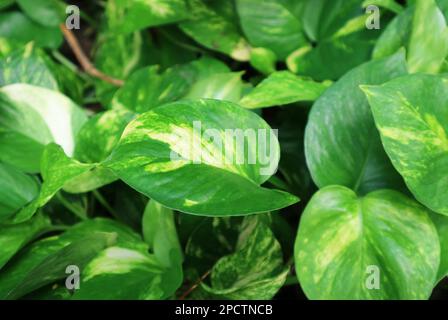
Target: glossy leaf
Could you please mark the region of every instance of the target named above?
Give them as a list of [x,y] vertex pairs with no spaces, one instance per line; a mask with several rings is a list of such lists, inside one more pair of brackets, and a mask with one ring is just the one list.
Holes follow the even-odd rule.
[[15,51],[4,58],[0,60],[0,86],[18,83],[24,83],[47,88],[53,90],[58,90],[58,84],[50,69],[47,65],[44,57],[42,53],[34,49],[32,44],[27,46],[19,51]]
[[37,179],[20,171],[12,166],[0,163],[0,221],[2,221],[9,217],[33,200],[39,194],[40,185]]
[[445,78],[427,75],[412,75],[391,81],[382,86],[375,87],[373,86],[363,87],[371,105],[376,124],[386,151],[395,167],[403,177],[408,187],[417,199],[428,207],[437,212],[448,215],[448,200],[446,196],[448,181],[443,175],[447,168],[448,152],[448,141],[447,134],[448,130],[447,113],[445,106],[447,102],[448,83]]
[[[129,124],[124,133],[118,146],[104,165],[112,169],[117,176],[132,187],[165,206],[189,213],[203,215],[241,215],[272,210],[289,205],[298,201],[295,197],[284,192],[258,187],[261,183],[265,182],[277,167],[279,151],[278,141],[268,125],[256,115],[232,103],[215,100],[200,100],[179,102],[161,106],[141,115]],[[241,129],[240,133],[247,129],[257,132],[253,138],[242,137],[247,154],[242,143],[235,143],[237,135],[224,134],[226,129]],[[269,158],[261,159],[259,151],[264,149]],[[256,137],[259,132],[266,132],[266,137]]]
[[241,72],[230,72],[226,73],[217,73],[211,76],[204,77],[192,85],[188,93],[183,99],[198,99],[202,98],[222,100],[237,102],[240,100],[243,88],[243,83],[241,79]]
[[65,21],[65,6],[63,2],[59,0],[41,0],[37,1],[33,0],[17,0],[19,7],[32,19],[39,24],[50,27],[57,27],[61,23]]
[[126,82],[124,86],[117,91],[112,100],[112,108],[119,109],[126,109],[138,113],[142,113],[165,103],[176,101],[187,93],[194,76],[194,70],[187,66],[176,67],[168,69],[161,74],[159,74],[157,66],[151,66],[139,70],[132,74]]
[[412,33],[410,37],[408,63],[410,73],[422,72],[431,73],[437,73],[439,70],[448,53],[448,29],[446,21],[442,13],[434,0],[417,0],[416,2]]
[[[124,226],[114,221],[107,219],[96,219],[85,221],[74,226],[67,231],[60,235],[42,239],[28,247],[15,259],[14,259],[4,268],[0,274],[0,298],[5,299],[12,290],[19,287],[29,287],[31,283],[34,289],[37,283],[39,287],[47,283],[45,276],[52,281],[62,278],[66,278],[65,269],[66,266],[76,264],[82,261],[78,260],[87,252],[87,257],[91,256],[92,250],[100,249],[104,243],[101,239],[105,240],[115,238],[116,245],[140,251],[147,249],[137,234]],[[49,257],[58,257],[58,263],[65,264],[64,271],[62,276],[57,269],[56,272],[45,272],[45,275],[34,279],[27,278],[33,282],[24,281],[32,270],[42,270],[41,266],[45,264]],[[91,235],[95,235],[101,242],[97,244],[92,243]],[[14,297],[21,296],[17,290]],[[63,257],[62,252],[69,253]],[[75,262],[73,260],[74,256],[78,256]],[[84,268],[79,265],[81,272]],[[67,246],[74,244],[71,248]],[[84,252],[83,247],[87,248]]]
[[51,224],[49,219],[43,215],[37,215],[34,218],[24,223],[15,225],[0,225],[0,245],[1,249],[0,254],[0,269],[24,246],[30,241],[47,229]]
[[437,282],[445,278],[448,274],[448,218],[444,216],[437,214],[431,214],[430,216],[437,230],[440,242],[440,263],[437,278]]
[[167,269],[167,275],[163,278],[164,286],[168,287],[168,291],[173,292],[180,287],[183,279],[182,263],[183,259],[182,255],[182,251],[177,234],[176,227],[174,223],[173,211],[163,206],[151,199],[148,203],[143,216],[142,225],[143,236],[145,241],[149,245],[160,264]]
[[75,241],[53,254],[46,257],[46,259],[32,269],[21,282],[7,293],[6,299],[16,299],[29,293],[43,286],[54,282],[59,279],[67,278],[66,270],[68,266],[74,265],[81,269],[93,258],[104,249],[113,245],[116,241],[117,234],[112,233],[100,233],[98,232],[87,236],[82,239]]
[[307,43],[303,32],[301,23],[299,19],[283,5],[282,1],[274,0],[266,0],[262,1],[252,0],[236,0],[236,4],[242,28],[252,46],[268,48],[273,51],[280,59],[284,59],[288,55],[296,49]]
[[239,103],[244,107],[249,109],[276,106],[306,101],[315,101],[326,89],[328,85],[315,82],[311,80],[305,79],[297,76],[288,71],[276,71],[258,85],[247,95],[242,98]]
[[431,293],[436,277],[439,264],[440,254],[437,232],[428,215],[428,211],[414,201],[395,191],[389,190],[375,191],[359,199],[354,192],[347,188],[339,186],[330,186],[321,190],[311,199],[302,215],[295,245],[295,264],[299,281],[308,298],[317,299],[427,299]]
[[13,84],[0,89],[0,159],[28,172],[38,172],[40,160],[44,146],[53,141],[62,146],[67,155],[72,155],[74,150],[74,137],[87,119],[83,110],[62,94],[47,89],[25,84]]
[[26,43],[34,41],[38,47],[58,48],[62,42],[62,35],[58,27],[45,27],[38,24],[29,19],[29,18],[20,12],[6,12],[4,13],[0,13],[0,37],[4,37],[22,43]]
[[[250,57],[250,49],[249,45],[245,39],[240,33],[233,20],[237,19],[235,13],[231,12],[230,17],[212,7],[213,3],[217,6],[218,2],[206,4],[204,0],[188,0],[191,11],[191,15],[190,19],[180,23],[179,26],[184,32],[196,41],[206,47],[229,55],[236,60],[241,61],[248,61]],[[226,2],[231,6],[231,2]]]
[[358,86],[364,84],[380,84],[406,73],[404,54],[400,52],[393,56],[367,63],[351,71],[332,86],[319,98],[313,106],[305,132],[305,152],[308,167],[315,183],[320,187],[337,184],[349,187],[360,193],[364,193],[386,187],[401,187],[401,178],[394,170],[382,147],[367,100]]
[[268,49],[259,47],[260,48],[253,48],[251,51],[250,62],[253,67],[259,71],[264,74],[270,74],[276,71],[276,63],[277,57],[274,52]]
[[280,246],[268,226],[258,217],[247,217],[236,246],[236,252],[228,256],[221,258],[214,266],[211,272],[211,286],[201,285],[205,290],[216,298],[225,299],[271,299],[283,284],[286,278],[288,270],[283,265],[283,259]]
[[28,220],[35,213],[37,209],[43,206],[67,183],[71,180],[88,171],[95,167],[95,165],[89,164],[83,164],[75,160],[68,158],[60,146],[53,144],[49,144],[44,150],[41,162],[41,172],[43,179],[43,183],[38,197],[17,213],[13,220],[14,223],[19,223]]
[[125,0],[111,0],[107,2],[106,11],[108,26],[109,29],[122,34],[134,32],[144,28],[156,26],[180,21],[188,17],[185,0],[160,0],[156,1],[138,0],[131,1]]

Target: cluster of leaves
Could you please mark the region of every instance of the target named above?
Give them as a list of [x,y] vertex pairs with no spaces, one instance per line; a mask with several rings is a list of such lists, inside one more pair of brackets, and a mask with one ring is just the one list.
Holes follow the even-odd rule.
[[[448,79],[444,73],[448,70],[448,0],[289,0],[135,0],[81,1],[81,29],[75,33],[92,56],[95,67],[107,75],[124,81],[120,87],[80,71],[59,27],[67,18],[62,0],[0,0],[0,299],[216,299],[260,299],[300,297],[300,289],[310,299],[427,299],[448,272]],[[257,152],[258,141],[245,137],[246,153],[224,131],[228,129],[271,130],[271,126],[280,130],[268,150],[278,171],[273,175],[262,174],[263,162]],[[226,156],[209,137],[201,136],[199,144],[209,152],[185,149],[194,138],[193,122],[200,121],[203,130],[217,129],[242,162],[226,164],[216,160]],[[372,4],[381,8],[381,29],[367,29],[365,8]],[[66,288],[67,267],[74,265],[81,269],[80,288]],[[366,286],[371,265],[379,269],[379,287]],[[247,160],[257,154],[255,164]]]

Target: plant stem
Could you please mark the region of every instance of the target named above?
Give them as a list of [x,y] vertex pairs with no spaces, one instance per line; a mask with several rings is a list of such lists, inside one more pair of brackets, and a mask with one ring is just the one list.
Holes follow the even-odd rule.
[[192,292],[198,287],[200,283],[206,279],[210,274],[211,273],[211,269],[210,269],[201,276],[186,292],[180,296],[179,300],[185,300],[188,296]]
[[60,192],[59,191],[56,195],[56,197],[64,207],[74,214],[79,218],[82,220],[86,220],[87,218],[84,212],[81,211],[64,198]]
[[124,82],[123,80],[116,79],[107,75],[103,73],[97,69],[95,67],[84,52],[75,36],[74,36],[73,32],[66,27],[65,24],[60,24],[60,28],[63,34],[65,39],[69,45],[75,56],[78,61],[85,72],[90,75],[97,78],[116,86],[123,86]]
[[106,209],[116,218],[118,218],[117,212],[112,207],[107,201],[100,193],[98,190],[93,190],[92,193],[97,201]]

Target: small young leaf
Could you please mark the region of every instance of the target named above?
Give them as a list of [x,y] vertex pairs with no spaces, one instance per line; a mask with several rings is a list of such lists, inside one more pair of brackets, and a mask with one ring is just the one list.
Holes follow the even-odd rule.
[[318,83],[311,80],[305,79],[297,76],[288,71],[278,71],[273,73],[259,84],[248,94],[241,99],[239,103],[244,107],[250,109],[284,105],[296,102],[307,101],[314,101],[329,87],[325,84]]

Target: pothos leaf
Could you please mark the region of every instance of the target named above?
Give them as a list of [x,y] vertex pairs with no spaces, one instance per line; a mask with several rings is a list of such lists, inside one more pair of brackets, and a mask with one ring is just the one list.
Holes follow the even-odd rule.
[[36,22],[42,25],[50,27],[56,27],[66,19],[64,19],[65,15],[64,4],[61,0],[41,0],[37,1],[33,0],[16,0],[21,9],[32,19]]
[[116,241],[117,235],[112,233],[104,233],[96,232],[70,244],[51,255],[47,256],[45,260],[38,265],[34,267],[18,285],[8,292],[7,299],[16,299],[25,295],[43,286],[54,282],[59,279],[68,277],[66,271],[68,266],[74,265],[81,269],[93,258],[104,249],[113,245]]
[[164,207],[155,201],[151,199],[148,203],[143,216],[142,226],[144,239],[148,244],[152,250],[155,256],[162,266],[166,268],[165,274],[162,279],[163,285],[168,292],[175,292],[181,285],[183,279],[182,260],[183,262],[182,251],[177,234],[172,210]]
[[[179,24],[179,27],[188,35],[201,44],[206,47],[229,55],[233,58],[240,61],[248,61],[250,57],[250,47],[246,40],[240,33],[235,23],[236,17],[235,13],[232,11],[230,15],[224,14],[211,6],[215,3],[207,3],[201,0],[189,0],[188,2],[191,9],[191,18]],[[232,6],[232,2],[224,2],[228,5]]]
[[83,164],[67,157],[61,147],[52,143],[45,148],[42,156],[41,167],[41,173],[44,180],[38,197],[17,213],[12,220],[15,223],[19,223],[27,220],[33,216],[37,209],[45,205],[66,183],[84,173],[94,168],[96,166],[92,164]]
[[0,225],[0,245],[1,249],[0,254],[0,269],[26,244],[48,228],[51,224],[49,218],[43,215],[39,214],[32,219],[24,223],[15,225]]
[[0,60],[0,86],[18,83],[24,83],[47,88],[53,90],[58,90],[58,85],[56,80],[47,64],[42,52],[36,50],[31,43],[23,49],[17,50]]
[[303,101],[314,101],[329,87],[323,83],[318,83],[311,80],[305,79],[295,75],[288,71],[278,71],[273,73],[265,79],[250,92],[239,101],[240,105],[250,109],[277,106]]
[[37,179],[20,171],[12,166],[0,163],[0,222],[6,219],[12,215],[33,200],[38,195],[39,191],[40,185]]
[[271,128],[258,116],[230,102],[215,100],[200,100],[173,103],[158,107],[139,116],[128,125],[117,147],[104,165],[114,171],[116,175],[132,187],[165,206],[189,213],[201,215],[241,215],[277,209],[297,202],[297,198],[284,192],[266,189],[258,186],[269,178],[277,168],[279,157],[279,148],[277,139]]
[[400,177],[394,170],[382,147],[367,100],[359,88],[360,84],[381,84],[395,77],[406,74],[406,68],[403,51],[390,57],[369,62],[351,71],[326,91],[313,105],[305,132],[305,148],[306,160],[314,182],[320,187],[336,184],[352,188],[356,191],[363,193],[380,188],[400,186],[402,182]]
[[[0,273],[0,297],[4,299],[9,296],[9,298],[17,298],[28,292],[59,279],[68,277],[65,271],[67,266],[76,265],[83,271],[86,263],[95,256],[94,253],[114,243],[119,246],[142,252],[148,249],[138,235],[123,225],[111,220],[98,218],[79,223],[60,235],[42,239],[25,248],[17,258],[12,260]],[[46,263],[50,258],[56,265]],[[33,273],[38,277],[29,277]]]
[[410,37],[408,63],[410,73],[422,72],[431,73],[437,73],[440,69],[448,53],[448,29],[446,21],[443,14],[437,6],[435,0],[417,0],[416,2],[412,33]]
[[0,37],[8,38],[23,44],[33,41],[38,47],[52,48],[54,49],[59,47],[62,42],[62,35],[58,27],[46,27],[36,23],[20,12],[13,11],[13,12],[0,13]]
[[331,186],[323,189],[314,195],[302,215],[295,245],[295,264],[299,281],[308,298],[313,299],[428,299],[435,282],[440,258],[440,248],[436,229],[430,219],[427,210],[414,201],[395,191],[389,190],[375,191],[359,199],[351,189],[340,186]]
[[395,167],[403,177],[408,187],[417,199],[431,209],[442,214],[448,215],[448,199],[445,194],[448,187],[448,180],[444,175],[448,165],[448,140],[447,136],[448,128],[448,112],[445,107],[448,103],[448,80],[442,77],[427,75],[410,75],[390,81],[382,86],[364,86],[363,89],[370,103],[377,127],[386,151]]
[[60,93],[46,89],[26,84],[14,84],[0,88],[0,159],[28,172],[38,172],[41,157],[44,147],[49,143],[54,142],[60,145],[68,155],[72,155],[74,150],[74,137],[87,119],[86,114],[72,101]]
[[181,21],[187,17],[187,9],[185,0],[166,0],[152,1],[138,0],[134,1],[122,0],[111,0],[107,2],[106,11],[108,26],[109,29],[122,34],[134,32],[144,28],[166,24]]
[[273,51],[279,59],[283,59],[296,49],[306,44],[307,42],[303,32],[301,23],[299,19],[283,5],[282,1],[274,0],[266,0],[262,1],[252,0],[237,0],[236,4],[242,28],[250,43],[256,47],[264,47]]
[[203,288],[214,297],[228,299],[270,299],[274,296],[285,281],[288,270],[283,264],[282,252],[279,244],[269,228],[259,216],[245,217],[245,222],[239,237],[236,248],[236,252],[228,256],[221,258],[213,267],[211,273],[211,285],[202,284]]

